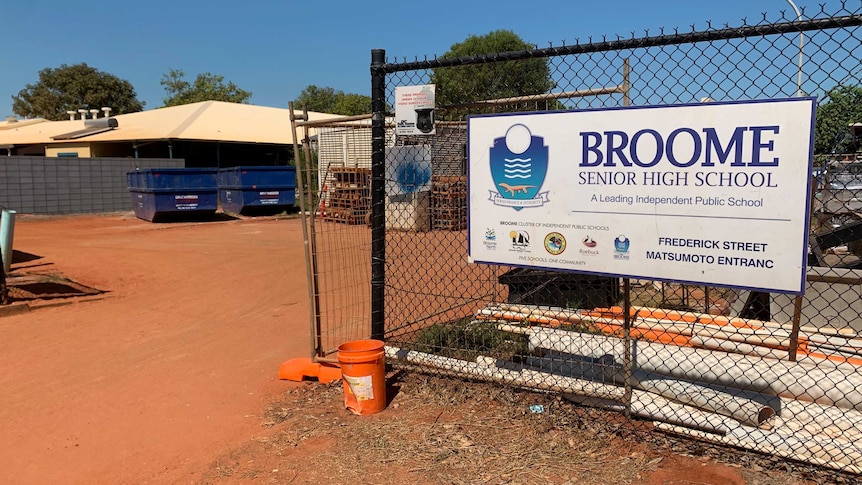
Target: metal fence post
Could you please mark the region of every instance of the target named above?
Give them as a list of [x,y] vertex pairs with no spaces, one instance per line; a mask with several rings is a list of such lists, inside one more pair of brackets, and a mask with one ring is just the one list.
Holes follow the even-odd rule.
[[623,323],[624,343],[625,347],[624,354],[624,377],[625,381],[624,388],[624,395],[625,417],[631,418],[632,385],[633,364],[632,355],[631,320],[632,320],[631,311],[631,286],[629,278],[623,278]]
[[372,166],[371,170],[372,182],[372,207],[371,283],[371,337],[375,339],[383,339],[385,314],[385,210],[385,146],[386,74],[382,67],[385,62],[385,49],[372,49],[371,57],[372,139]]
[[[289,102],[288,107],[290,115],[291,131],[293,138],[293,145],[294,161],[296,168],[297,192],[299,201],[303,235],[307,282],[310,302],[309,308],[310,336],[310,355],[312,359],[321,356],[320,333],[318,314],[315,295],[318,287],[314,283],[314,274],[317,266],[312,264],[313,252],[311,248],[311,238],[308,227],[308,220],[314,216],[312,189],[310,183],[307,189],[302,165],[300,161],[299,141],[297,139],[297,119],[293,102]],[[304,110],[300,120],[307,121],[307,114]],[[310,201],[306,205],[306,195]],[[307,159],[306,166],[310,163]],[[304,139],[302,143],[308,143]]]

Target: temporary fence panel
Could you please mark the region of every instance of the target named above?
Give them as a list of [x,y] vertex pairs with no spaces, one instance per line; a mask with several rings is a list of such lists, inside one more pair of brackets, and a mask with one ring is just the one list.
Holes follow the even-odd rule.
[[318,361],[335,361],[338,346],[349,341],[366,338],[370,335],[370,304],[371,230],[368,218],[371,208],[371,155],[370,120],[368,116],[342,120],[304,121],[294,110],[296,140],[302,140],[302,146],[296,145],[295,149],[300,152],[297,177],[306,250],[310,299],[311,357]]

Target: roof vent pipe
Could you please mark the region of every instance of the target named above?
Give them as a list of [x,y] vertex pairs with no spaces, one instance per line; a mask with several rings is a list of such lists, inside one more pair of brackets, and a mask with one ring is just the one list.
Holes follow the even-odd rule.
[[65,112],[69,115],[69,120],[74,120],[76,112],[72,110],[69,110]]
[[87,119],[87,109],[77,109],[78,113],[80,113],[82,121]]
[[104,113],[103,117],[106,118],[110,117],[110,114],[112,110],[110,107],[102,107],[101,109]]
[[97,109],[91,109],[89,110],[92,119],[96,119],[98,118],[99,110]]

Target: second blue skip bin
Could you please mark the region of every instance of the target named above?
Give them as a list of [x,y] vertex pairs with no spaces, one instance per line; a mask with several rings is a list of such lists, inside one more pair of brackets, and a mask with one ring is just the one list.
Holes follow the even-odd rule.
[[219,170],[218,178],[219,188],[219,202],[225,212],[240,214],[256,214],[267,213],[274,214],[291,208],[295,203],[296,178],[295,167],[289,166],[240,166]]

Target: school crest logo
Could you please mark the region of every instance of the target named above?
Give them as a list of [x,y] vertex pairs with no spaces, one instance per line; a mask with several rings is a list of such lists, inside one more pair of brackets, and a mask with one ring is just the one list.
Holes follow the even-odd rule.
[[628,237],[622,234],[614,239],[614,259],[619,260],[624,260],[628,261],[630,258],[629,249],[630,251],[630,241]]
[[560,232],[551,232],[544,237],[544,246],[547,252],[552,255],[560,255],[565,251],[567,244],[566,239]]
[[499,206],[511,207],[517,211],[527,207],[539,207],[548,202],[548,191],[540,192],[546,177],[548,166],[548,150],[543,137],[533,135],[527,126],[520,124],[515,124],[508,128],[505,136],[494,139],[493,145],[490,149],[490,167],[495,189],[490,191],[489,200]]

